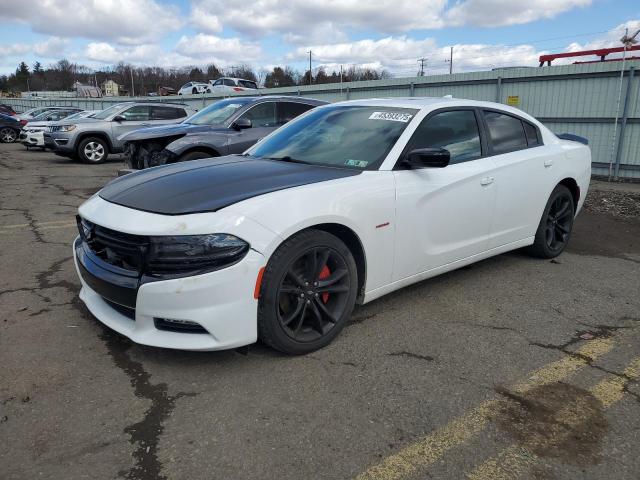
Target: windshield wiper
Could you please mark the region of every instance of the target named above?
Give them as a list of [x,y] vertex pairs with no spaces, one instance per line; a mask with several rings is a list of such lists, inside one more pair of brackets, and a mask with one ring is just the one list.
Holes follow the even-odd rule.
[[266,159],[281,161],[292,163],[306,164],[310,164],[311,163],[301,160],[292,158],[291,156],[284,156],[282,157],[262,157]]

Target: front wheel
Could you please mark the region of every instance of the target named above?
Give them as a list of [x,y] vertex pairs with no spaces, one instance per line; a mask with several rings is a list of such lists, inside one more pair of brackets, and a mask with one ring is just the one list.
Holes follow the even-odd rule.
[[563,185],[557,185],[553,191],[547,203],[535,235],[534,244],[527,248],[527,251],[534,256],[547,259],[556,257],[565,249],[570,239],[575,213],[575,207],[573,197],[569,189]]
[[104,163],[108,156],[108,148],[104,140],[96,137],[90,137],[81,141],[77,149],[77,154],[80,160],[85,163],[94,164]]
[[0,129],[0,142],[5,143],[11,143],[15,142],[18,136],[17,132],[13,129],[9,127],[5,127],[5,128]]
[[268,345],[284,353],[297,355],[309,353],[327,345],[339,334],[352,313],[357,295],[357,268],[352,253],[340,239],[326,232],[318,230],[306,230],[288,239],[274,252],[265,269],[261,286],[258,311],[258,324],[259,338]]

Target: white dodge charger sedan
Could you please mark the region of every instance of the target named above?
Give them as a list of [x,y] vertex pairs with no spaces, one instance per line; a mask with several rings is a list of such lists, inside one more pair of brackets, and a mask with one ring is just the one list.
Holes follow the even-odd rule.
[[327,345],[346,324],[356,303],[365,303],[402,287],[506,251],[526,247],[535,257],[550,258],[561,253],[569,240],[575,215],[581,209],[590,179],[590,149],[577,137],[560,138],[528,114],[500,104],[445,98],[410,98],[350,101],[315,108],[272,133],[242,155],[192,161],[149,169],[114,180],[79,208],[79,236],[74,243],[74,257],[82,285],[80,297],[95,316],[106,325],[141,344],[189,350],[215,350],[244,346],[260,340],[283,352],[300,355]]

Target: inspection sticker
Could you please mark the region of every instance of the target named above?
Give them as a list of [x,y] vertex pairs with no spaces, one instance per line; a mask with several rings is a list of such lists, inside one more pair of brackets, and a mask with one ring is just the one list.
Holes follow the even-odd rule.
[[367,166],[369,162],[367,161],[351,159],[347,159],[345,162],[345,165],[348,166],[363,168],[367,167]]
[[406,123],[410,121],[413,116],[414,115],[406,113],[390,112],[374,112],[370,115],[369,119],[379,120],[396,121]]

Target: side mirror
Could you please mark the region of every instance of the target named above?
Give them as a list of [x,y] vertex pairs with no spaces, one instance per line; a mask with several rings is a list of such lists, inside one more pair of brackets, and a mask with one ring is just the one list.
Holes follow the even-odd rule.
[[250,119],[244,118],[239,118],[231,124],[231,128],[238,131],[245,129],[251,128],[252,127],[252,123]]
[[450,152],[443,148],[435,147],[433,148],[412,149],[406,156],[403,162],[405,165],[412,169],[429,168],[444,168],[450,163]]
[[113,121],[120,122],[126,121],[126,118],[122,115],[116,115],[113,119]]

